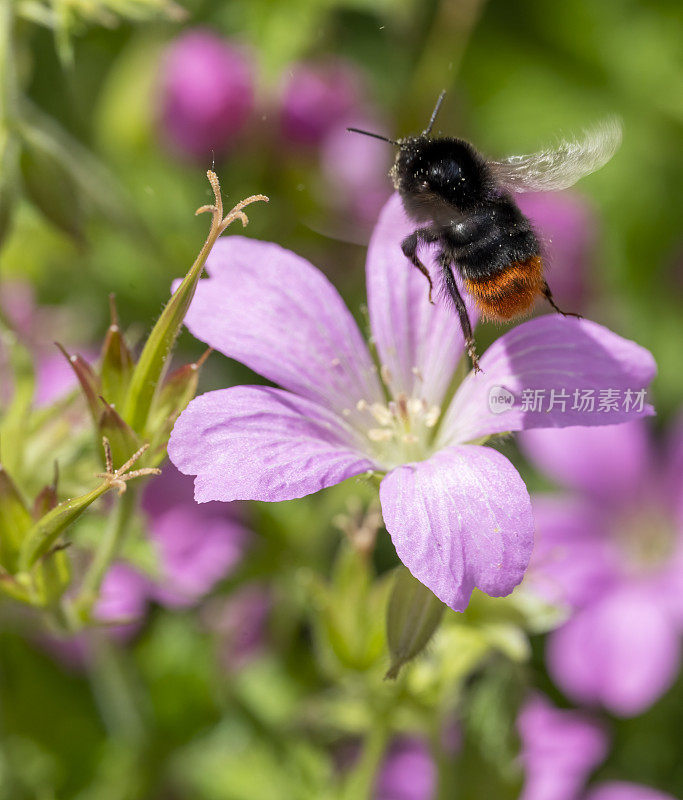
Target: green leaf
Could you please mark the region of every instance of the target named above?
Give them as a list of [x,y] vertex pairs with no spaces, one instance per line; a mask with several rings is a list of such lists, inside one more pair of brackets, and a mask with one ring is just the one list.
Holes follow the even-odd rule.
[[32,525],[31,515],[13,480],[0,462],[0,564],[7,572],[11,573],[15,571],[20,547]]
[[20,558],[20,566],[22,570],[27,571],[34,565],[39,558],[49,551],[70,525],[98,498],[111,488],[110,484],[104,482],[96,488],[76,498],[63,501],[30,527],[23,540]]

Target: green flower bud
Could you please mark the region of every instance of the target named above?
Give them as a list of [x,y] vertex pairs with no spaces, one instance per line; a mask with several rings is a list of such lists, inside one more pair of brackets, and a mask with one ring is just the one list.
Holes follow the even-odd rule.
[[185,365],[173,371],[164,382],[154,401],[145,435],[152,441],[155,452],[157,447],[161,448],[161,458],[165,452],[165,447],[176,420],[180,414],[196,394],[199,378],[199,371],[212,351],[208,349],[197,362]]
[[100,416],[98,422],[98,433],[109,440],[114,467],[120,466],[130,458],[134,453],[140,449],[142,442],[134,431],[122,418],[111,404],[107,403],[105,399],[100,396]]
[[437,629],[442,619],[445,606],[431,591],[411,575],[405,567],[398,567],[395,582],[389,601],[387,613],[387,640],[391,658],[391,664],[385,678],[396,679],[402,666],[422,652]]
[[116,405],[123,404],[132,373],[134,364],[132,356],[120,329],[113,296],[110,298],[111,310],[111,323],[108,329],[102,349],[100,374],[101,378],[101,392],[108,402]]
[[385,647],[385,634],[381,611],[386,603],[388,584],[382,580],[377,581],[366,553],[360,552],[347,541],[343,541],[334,564],[330,585],[320,585],[317,592],[318,610],[318,625],[321,641],[328,644],[339,663],[347,668],[360,671],[368,670],[380,659]]
[[58,505],[57,489],[58,475],[58,470],[56,462],[55,464],[55,473],[53,482],[42,489],[36,497],[33,505],[32,514],[34,520],[39,519]]

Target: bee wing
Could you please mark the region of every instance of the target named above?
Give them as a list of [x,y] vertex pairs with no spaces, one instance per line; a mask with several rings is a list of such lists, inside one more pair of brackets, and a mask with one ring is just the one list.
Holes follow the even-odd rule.
[[581,138],[562,141],[556,148],[544,150],[532,154],[513,156],[503,160],[488,162],[496,180],[508,191],[519,192],[560,190],[571,186],[584,176],[598,170],[610,160],[620,145],[622,134],[620,120],[612,117],[585,131]]

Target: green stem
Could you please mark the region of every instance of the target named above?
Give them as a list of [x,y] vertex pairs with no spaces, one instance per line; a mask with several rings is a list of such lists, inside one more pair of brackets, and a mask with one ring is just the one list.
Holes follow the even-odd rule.
[[145,428],[156,390],[162,378],[172,349],[207,259],[221,231],[217,225],[213,224],[204,244],[192,267],[166,306],[148,338],[134,371],[128,391],[123,416],[134,431],[142,432]]
[[360,757],[353,770],[346,781],[343,796],[345,800],[371,800],[375,795],[375,787],[377,776],[385,755],[389,740],[389,728],[386,719],[376,719],[373,726],[366,736]]
[[8,129],[16,109],[18,91],[16,82],[15,63],[12,38],[14,30],[14,0],[0,0],[0,128]]
[[84,578],[80,592],[74,603],[78,616],[82,619],[87,618],[99,595],[99,591],[107,571],[120,551],[126,536],[137,505],[137,492],[135,488],[129,486],[119,498],[104,535]]

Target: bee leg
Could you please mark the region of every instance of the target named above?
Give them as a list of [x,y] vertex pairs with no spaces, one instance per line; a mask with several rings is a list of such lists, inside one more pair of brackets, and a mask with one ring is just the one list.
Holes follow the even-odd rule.
[[428,228],[416,230],[402,241],[401,246],[403,253],[420,272],[426,277],[429,284],[429,291],[428,298],[430,303],[435,304],[432,298],[433,286],[432,279],[428,270],[422,263],[417,256],[417,248],[420,241],[428,243],[435,241],[433,234]]
[[549,285],[545,281],[544,286],[543,293],[546,298],[554,310],[558,313],[565,317],[570,316],[582,319],[583,317],[582,315],[577,313],[571,312],[565,312],[560,309],[555,302],[550,289]]
[[472,330],[466,307],[458,289],[451,265],[452,259],[448,253],[442,253],[439,258],[439,263],[442,269],[444,280],[444,284],[449,296],[453,303],[458,314],[465,340],[465,345],[475,373],[481,372]]

